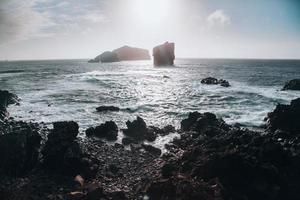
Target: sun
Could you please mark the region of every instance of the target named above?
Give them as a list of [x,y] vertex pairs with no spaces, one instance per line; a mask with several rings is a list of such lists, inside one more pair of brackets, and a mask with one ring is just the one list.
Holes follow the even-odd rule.
[[131,5],[132,11],[133,16],[141,23],[142,23],[148,26],[155,26],[159,25],[167,19],[170,13],[170,6],[171,8],[170,0],[133,0]]

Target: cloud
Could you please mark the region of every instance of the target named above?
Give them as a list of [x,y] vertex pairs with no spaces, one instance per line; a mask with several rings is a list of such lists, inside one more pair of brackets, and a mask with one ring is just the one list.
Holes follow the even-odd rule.
[[96,24],[109,22],[106,16],[102,13],[101,6],[101,1],[88,0],[83,4],[76,0],[63,1],[51,0],[0,0],[0,44],[20,41],[33,38],[48,37],[60,34],[64,35],[74,33],[74,31],[81,31],[86,34],[86,30],[90,30]]
[[34,9],[34,7],[36,4],[36,0],[24,0],[20,1],[14,0],[9,1],[1,1],[0,4],[0,43],[12,42],[27,39],[31,37],[38,37],[45,36],[48,34],[42,31],[46,28],[52,25],[52,21],[48,18],[47,13],[39,12]]
[[219,9],[210,14],[207,18],[208,25],[211,27],[217,26],[221,26],[223,27],[230,24],[231,23],[231,19],[223,10]]

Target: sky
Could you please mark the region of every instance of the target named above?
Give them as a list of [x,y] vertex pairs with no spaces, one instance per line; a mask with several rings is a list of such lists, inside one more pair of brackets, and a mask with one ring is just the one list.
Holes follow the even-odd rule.
[[167,41],[176,43],[176,57],[187,58],[251,58],[300,59],[300,0],[67,0],[0,0],[0,60],[54,59],[94,58],[104,51],[114,49],[126,45],[148,49],[151,53],[153,47]]

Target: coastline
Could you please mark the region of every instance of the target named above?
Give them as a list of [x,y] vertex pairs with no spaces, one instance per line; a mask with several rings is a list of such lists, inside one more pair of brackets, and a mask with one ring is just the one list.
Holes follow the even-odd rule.
[[[0,147],[9,151],[2,151],[2,157],[12,162],[2,163],[0,172],[2,175],[0,191],[0,199],[116,199],[229,199],[239,199],[243,198],[254,199],[296,199],[300,196],[299,191],[299,172],[298,174],[300,152],[299,139],[299,126],[296,122],[299,118],[300,98],[288,106],[279,105],[268,117],[267,126],[263,133],[248,130],[226,124],[223,120],[210,113],[190,113],[188,118],[181,121],[181,128],[175,131],[181,136],[165,146],[168,152],[160,156],[158,149],[142,144],[148,139],[139,137],[138,141],[128,145],[117,144],[109,145],[106,140],[95,137],[89,137],[85,139],[78,138],[78,126],[76,122],[62,122],[54,125],[54,129],[49,129],[40,124],[34,124],[27,122],[19,122],[12,119],[4,119],[1,123],[1,133],[0,141],[11,141],[4,138],[14,136],[15,141],[23,141],[25,136],[25,148],[22,142],[7,146],[0,142]],[[128,127],[128,131],[139,133],[144,130],[156,135],[174,132],[172,128],[165,130],[145,125],[141,129],[140,123],[133,121],[133,125]],[[20,153],[18,158],[4,153],[11,152]],[[20,146],[28,150],[21,155],[23,149],[10,149]],[[84,181],[77,181],[73,180],[78,174]],[[282,117],[281,109],[286,109],[287,114]],[[17,166],[18,161],[21,167]]]

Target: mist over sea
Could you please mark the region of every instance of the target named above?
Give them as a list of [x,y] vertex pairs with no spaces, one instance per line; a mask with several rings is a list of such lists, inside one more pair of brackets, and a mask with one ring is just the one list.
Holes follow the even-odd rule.
[[[113,120],[122,128],[127,120],[133,120],[137,115],[145,119],[147,125],[163,126],[169,124],[179,126],[182,119],[186,117],[188,113],[193,111],[208,112],[213,112],[230,124],[238,123],[248,127],[258,127],[262,125],[264,117],[279,103],[289,103],[292,99],[300,97],[300,93],[295,91],[280,91],[286,81],[300,77],[300,61],[290,60],[235,60],[213,59],[177,59],[174,67],[153,67],[152,61],[141,61],[110,63],[96,63],[90,64],[85,60],[30,61],[6,62],[0,62],[0,83],[1,89],[6,89],[16,94],[22,99],[19,106],[10,106],[9,111],[14,118],[23,120],[50,123],[55,121],[68,120],[73,120],[79,123],[81,132],[89,127],[98,125],[108,120]],[[202,79],[210,76],[228,80],[232,86],[227,89],[218,85],[204,85],[200,83]],[[96,106],[113,105],[121,108],[121,112],[112,112],[100,113],[96,112]]]

